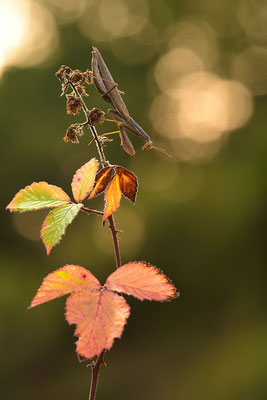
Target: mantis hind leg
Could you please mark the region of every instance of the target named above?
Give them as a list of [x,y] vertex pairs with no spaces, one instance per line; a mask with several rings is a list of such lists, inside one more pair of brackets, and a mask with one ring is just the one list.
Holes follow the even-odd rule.
[[125,130],[125,127],[127,130],[127,125],[123,122],[120,121],[120,122],[116,120],[115,116],[119,117],[117,118],[122,118],[120,114],[117,110],[108,110],[108,113],[112,119],[114,123],[118,126],[119,130],[119,134],[121,141],[121,145],[126,152],[131,155],[133,155],[135,154],[135,150]]

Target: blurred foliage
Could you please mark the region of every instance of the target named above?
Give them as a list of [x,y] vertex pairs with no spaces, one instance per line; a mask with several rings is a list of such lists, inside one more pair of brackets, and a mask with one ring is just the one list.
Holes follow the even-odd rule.
[[[121,243],[123,261],[146,260],[163,269],[181,293],[181,298],[168,304],[141,303],[129,298],[132,313],[121,340],[117,340],[111,352],[105,356],[108,367],[101,370],[97,399],[122,399],[237,400],[266,399],[267,331],[266,308],[266,208],[267,186],[265,174],[267,163],[266,109],[267,105],[267,8],[265,0],[213,1],[131,0],[61,0],[0,0],[0,16],[2,39],[0,49],[0,118],[2,137],[2,171],[1,292],[2,396],[7,400],[75,398],[84,400],[88,395],[90,369],[79,363],[75,354],[73,327],[68,327],[63,316],[64,300],[59,300],[30,311],[26,310],[42,280],[49,272],[67,263],[77,263],[89,269],[103,281],[115,267],[110,233],[96,216],[79,215],[70,227],[62,243],[47,257],[38,233],[44,213],[12,215],[3,210],[18,190],[26,185],[43,180],[69,191],[69,183],[75,170],[97,154],[89,135],[82,137],[79,145],[62,142],[67,127],[83,118],[66,115],[64,98],[60,98],[60,86],[54,75],[62,63],[83,70],[90,67],[90,52],[93,45],[99,48],[116,81],[125,93],[124,99],[132,115],[152,137],[154,142],[173,154],[172,160],[155,151],[141,152],[142,139],[132,138],[138,154],[132,158],[122,151],[116,136],[106,149],[107,159],[132,170],[140,179],[136,207],[125,199],[115,217],[118,228],[122,230]],[[94,88],[89,87],[88,107],[108,109]],[[103,207],[103,197],[90,202],[91,207]],[[98,129],[102,133],[115,129],[108,123]]]

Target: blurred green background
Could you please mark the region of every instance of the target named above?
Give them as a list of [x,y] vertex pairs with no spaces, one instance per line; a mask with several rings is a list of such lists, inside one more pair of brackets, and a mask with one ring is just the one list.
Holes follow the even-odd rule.
[[[1,302],[1,393],[4,400],[84,399],[88,397],[90,369],[76,358],[73,330],[64,320],[64,298],[28,311],[27,307],[44,277],[53,270],[68,263],[78,264],[90,269],[103,283],[114,267],[112,242],[107,228],[102,228],[99,217],[81,214],[67,230],[66,238],[47,257],[39,236],[40,225],[47,212],[11,214],[4,209],[17,191],[34,181],[44,181],[60,186],[70,194],[70,184],[74,171],[97,154],[88,134],[82,137],[78,146],[62,140],[68,125],[83,120],[82,116],[66,116],[64,97],[60,99],[60,82],[53,76],[62,63],[83,70],[90,68],[91,46],[98,46],[121,90],[125,91],[124,99],[132,115],[152,137],[155,144],[164,148],[174,156],[169,158],[154,150],[141,152],[144,141],[131,135],[137,154],[132,158],[123,151],[117,136],[106,148],[107,159],[133,171],[139,178],[139,191],[135,207],[125,198],[115,216],[118,228],[124,231],[121,235],[122,261],[145,260],[159,267],[171,278],[181,294],[180,298],[170,303],[141,302],[132,298],[127,299],[133,310],[122,337],[105,356],[108,367],[101,370],[97,399],[157,400],[161,399],[194,400],[259,400],[267,398],[266,240],[267,90],[267,0],[132,0],[35,0],[0,0],[0,105],[2,182],[0,298]],[[107,104],[103,102],[94,87],[88,87],[87,107],[97,106],[107,111]],[[113,124],[107,122],[98,129],[101,134],[115,129]],[[102,208],[104,199],[100,197],[85,205]]]

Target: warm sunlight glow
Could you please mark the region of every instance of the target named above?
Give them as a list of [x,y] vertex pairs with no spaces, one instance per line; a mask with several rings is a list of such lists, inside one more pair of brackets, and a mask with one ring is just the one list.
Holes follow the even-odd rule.
[[12,54],[21,44],[26,29],[20,7],[17,1],[13,0],[3,0],[0,4],[0,34],[2,39],[0,42],[0,69],[7,63]]
[[149,13],[147,3],[142,0],[136,0],[133,2],[129,0],[115,0],[111,2],[108,0],[102,0],[97,6],[90,1],[88,5],[88,12],[85,12],[81,20],[80,25],[83,34],[92,40],[101,41],[111,40],[115,38],[124,37],[129,37],[138,34],[145,26],[148,21]]
[[11,65],[20,66],[30,66],[42,63],[48,59],[55,50],[58,44],[56,26],[53,18],[49,11],[44,7],[35,2],[27,0],[1,0],[0,5],[0,32],[2,40],[0,42],[0,72],[6,67]]
[[243,84],[233,80],[223,80],[214,74],[204,71],[200,58],[189,49],[183,48],[177,48],[170,51],[161,57],[155,68],[155,79],[162,92],[153,102],[150,112],[150,117],[156,131],[160,134],[169,138],[173,143],[173,148],[177,150],[177,154],[184,159],[205,158],[205,154],[209,157],[216,154],[222,143],[221,139],[225,133],[243,126],[251,116],[253,108],[251,93]]
[[200,18],[191,17],[173,25],[170,27],[168,35],[168,42],[169,48],[174,49],[185,48],[189,50],[199,58],[200,58],[205,65],[210,67],[213,66],[218,56],[217,43],[216,33],[213,29],[207,22]]
[[81,17],[81,16],[85,11],[86,5],[88,4],[88,0],[74,0],[76,1],[70,0],[46,0],[46,6],[50,8],[51,12],[56,16],[57,21],[61,24],[67,24],[72,22]]
[[221,80],[212,74],[206,73],[198,73],[194,74],[190,74],[181,80],[180,87],[177,91],[177,98],[179,102],[179,111],[177,115],[177,121],[180,127],[181,136],[188,137],[199,142],[207,142],[215,140],[221,136],[223,132],[235,129],[243,125],[251,115],[252,109],[252,105],[249,91],[242,85],[236,82],[232,81]]
[[171,50],[160,58],[156,66],[155,71],[155,78],[158,85],[163,92],[170,94],[175,93],[176,90],[181,78],[185,75],[191,72],[198,71],[203,69],[203,62],[193,51],[188,48],[181,48],[175,48]]

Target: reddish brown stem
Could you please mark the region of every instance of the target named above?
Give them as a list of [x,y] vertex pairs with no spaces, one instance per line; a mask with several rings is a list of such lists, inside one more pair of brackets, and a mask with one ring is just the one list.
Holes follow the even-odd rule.
[[109,227],[111,231],[113,239],[114,251],[115,251],[116,263],[116,268],[119,268],[121,265],[121,259],[119,246],[118,239],[118,235],[117,237],[118,231],[116,230],[113,214],[112,215],[108,217],[109,223],[110,223]]
[[[70,81],[69,83],[78,98],[79,97],[82,103],[83,110],[86,117],[86,121],[85,125],[88,124],[94,138],[99,155],[102,167],[108,166],[109,162],[106,160],[105,155],[103,149],[102,143],[99,139],[97,132],[94,126],[91,125],[88,117],[89,111],[82,97],[77,90],[75,86]],[[98,380],[99,372],[101,366],[104,362],[104,358],[105,350],[103,350],[98,357],[96,363],[92,369],[91,388],[90,386],[89,400],[95,400]],[[109,227],[111,231],[112,235],[115,254],[116,264],[116,268],[119,268],[121,265],[121,259],[118,238],[117,236],[118,232],[115,226],[113,215],[108,217],[108,219],[110,224]],[[105,214],[101,211],[90,209],[86,207],[82,207],[81,210],[88,214],[92,213],[94,214],[103,216]]]
[[105,350],[103,350],[100,354],[96,362],[96,363],[92,369],[91,387],[90,388],[89,400],[95,400],[96,392],[98,381],[99,371],[101,366],[104,362],[104,358]]
[[98,210],[90,209],[86,207],[82,206],[84,207],[81,207],[81,211],[83,211],[88,214],[92,213],[98,215],[103,216],[104,214],[104,212]]
[[90,129],[96,144],[102,166],[104,167],[109,165],[109,162],[106,160],[102,145],[100,141],[96,130],[94,126],[90,124],[89,117],[89,111],[81,95],[77,90],[75,86],[72,82],[68,81],[69,84],[75,93],[77,97],[79,97],[81,101],[83,111],[85,115],[86,119],[86,121],[84,125],[88,125]]
[[[105,350],[103,350],[98,357],[96,363],[92,369],[91,387],[90,388],[89,400],[95,400],[97,386],[99,373],[102,363],[104,363],[104,358]],[[108,219],[110,224],[109,227],[111,231],[112,235],[115,254],[116,262],[116,268],[119,268],[121,265],[121,259],[118,239],[118,235],[117,237],[118,232],[116,229],[114,220],[113,215],[112,215],[108,217]],[[95,210],[88,209],[84,207],[80,209],[88,213],[92,212],[99,215],[103,215],[105,213]]]

